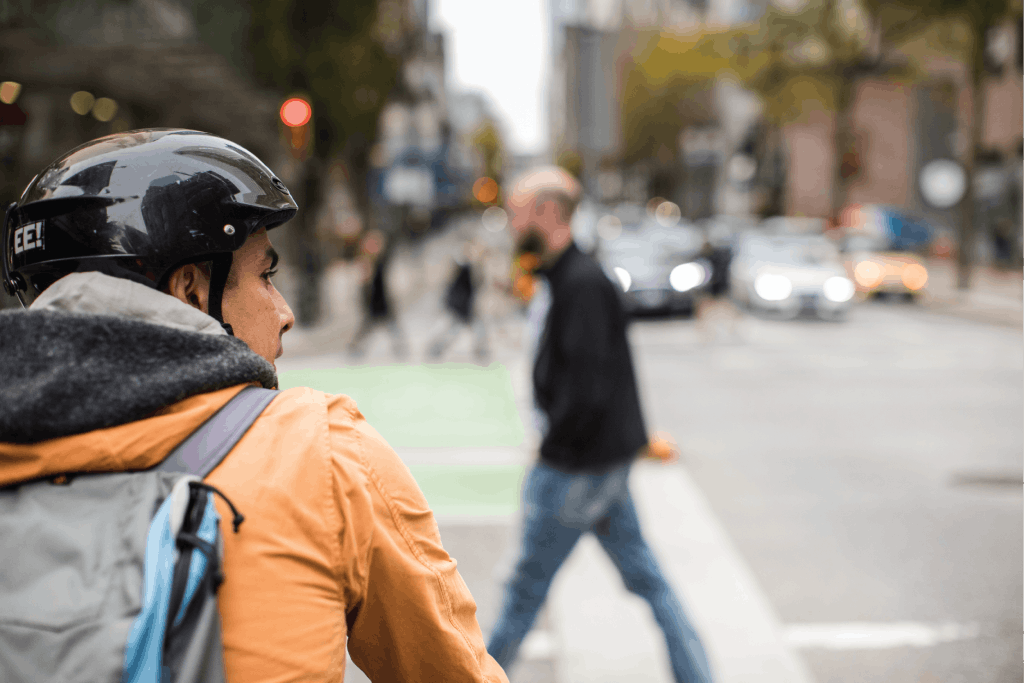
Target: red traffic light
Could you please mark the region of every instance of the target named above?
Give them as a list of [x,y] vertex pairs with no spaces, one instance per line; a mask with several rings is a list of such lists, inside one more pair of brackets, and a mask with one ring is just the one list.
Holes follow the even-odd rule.
[[295,97],[287,100],[283,103],[280,109],[280,118],[285,125],[293,128],[303,126],[310,121],[312,113],[311,105],[305,100],[301,98]]

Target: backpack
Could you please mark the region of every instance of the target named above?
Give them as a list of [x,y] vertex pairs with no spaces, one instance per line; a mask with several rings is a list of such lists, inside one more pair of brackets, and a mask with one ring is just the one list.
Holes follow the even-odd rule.
[[56,476],[0,489],[0,681],[7,683],[222,683],[225,679],[216,591],[224,578],[220,568],[223,551],[214,496],[219,494],[231,508],[235,533],[245,519],[224,496],[202,479],[217,466],[279,392],[248,386],[204,423],[159,464],[145,471]]

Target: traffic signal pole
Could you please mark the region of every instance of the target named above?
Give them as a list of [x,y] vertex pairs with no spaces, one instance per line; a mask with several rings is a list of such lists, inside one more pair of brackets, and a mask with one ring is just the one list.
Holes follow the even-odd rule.
[[303,164],[303,177],[300,184],[302,195],[300,199],[300,211],[297,217],[296,233],[299,262],[297,307],[295,313],[298,324],[307,327],[315,325],[320,321],[322,312],[322,299],[321,284],[324,265],[316,227],[316,210],[321,204],[321,181],[318,161],[314,157]]
[[297,189],[299,195],[297,199],[300,209],[293,223],[294,252],[297,257],[297,297],[295,314],[298,325],[308,327],[319,323],[322,312],[322,299],[321,284],[324,265],[316,225],[317,210],[321,206],[323,174],[322,164],[316,155],[310,153],[313,123],[313,110],[309,101],[303,97],[293,96],[282,102],[279,112],[281,123],[285,126],[283,140],[293,158],[300,162],[302,173]]
[[960,207],[961,213],[958,257],[957,288],[962,291],[970,289],[976,248],[976,198],[975,177],[976,161],[982,142],[985,97],[984,82],[984,33],[980,33],[973,41],[971,58],[967,65],[971,79],[971,90],[972,104],[969,130],[969,140],[963,162],[964,170],[967,181],[965,194]]

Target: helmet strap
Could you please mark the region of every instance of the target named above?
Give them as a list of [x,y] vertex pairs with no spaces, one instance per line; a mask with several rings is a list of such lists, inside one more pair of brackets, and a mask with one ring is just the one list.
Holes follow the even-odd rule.
[[11,297],[16,295],[23,308],[27,308],[25,300],[20,293],[26,288],[24,280],[20,274],[11,272],[8,266],[8,255],[7,248],[9,237],[9,229],[12,218],[17,207],[17,202],[13,202],[6,208],[3,225],[0,229],[0,272],[0,277],[4,289]]
[[219,322],[228,334],[234,336],[232,326],[223,321],[222,304],[223,295],[232,263],[233,255],[229,253],[215,255],[212,260],[211,277],[209,296],[208,314]]

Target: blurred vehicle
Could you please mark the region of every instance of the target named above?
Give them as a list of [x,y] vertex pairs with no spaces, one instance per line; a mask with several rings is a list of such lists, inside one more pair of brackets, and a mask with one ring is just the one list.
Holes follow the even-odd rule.
[[795,216],[772,216],[762,220],[757,228],[763,233],[780,235],[787,234],[804,234],[809,235],[814,234],[818,235],[822,234],[826,226],[825,220],[820,218]]
[[937,236],[937,228],[923,215],[898,207],[883,205],[864,205],[852,204],[841,210],[839,228],[849,234],[860,234],[877,238],[882,245],[878,251],[921,251],[927,249]]
[[758,218],[751,216],[737,216],[721,214],[716,214],[699,221],[699,225],[705,233],[708,240],[714,248],[722,248],[727,247],[731,249],[735,246],[740,238],[758,226]]
[[778,314],[787,318],[795,317],[804,311],[810,311],[825,319],[840,319],[848,312],[856,289],[840,261],[837,247],[826,236],[811,234],[747,234],[742,238],[730,267],[730,286],[734,299],[752,309]]
[[848,233],[840,242],[848,275],[855,284],[857,292],[864,296],[883,294],[897,294],[912,299],[924,292],[928,279],[928,271],[920,259],[912,252],[893,249],[891,242],[878,234]]
[[626,226],[620,226],[616,217],[603,217],[597,229],[601,239],[597,258],[611,279],[621,286],[625,310],[630,313],[649,312],[693,312],[696,294],[708,286],[712,274],[710,262],[700,257],[703,238],[696,228],[688,224],[669,228],[643,221]]

